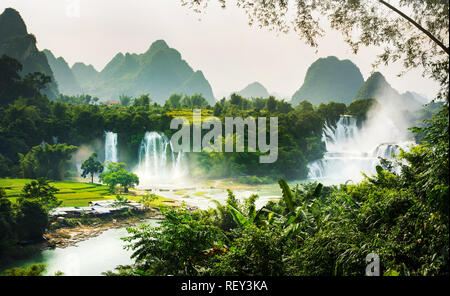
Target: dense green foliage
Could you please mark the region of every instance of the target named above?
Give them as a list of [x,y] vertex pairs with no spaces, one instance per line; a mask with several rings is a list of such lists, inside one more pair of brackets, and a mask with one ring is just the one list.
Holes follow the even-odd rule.
[[126,164],[124,163],[108,163],[105,171],[99,175],[100,180],[105,184],[107,184],[110,188],[111,192],[114,192],[116,185],[121,185],[124,189],[125,194],[128,192],[128,188],[139,184],[139,179],[137,175],[133,173],[129,173],[125,168]]
[[[26,268],[14,268],[6,270],[3,274],[0,274],[0,276],[42,276],[45,271],[46,267],[45,264],[34,264]],[[55,275],[61,275],[60,271],[59,273],[55,273]]]
[[17,200],[19,204],[25,201],[32,201],[37,203],[41,205],[46,212],[48,212],[53,209],[61,205],[61,201],[58,201],[55,195],[59,190],[53,186],[49,184],[48,180],[44,178],[40,178],[36,181],[32,181],[23,187],[21,197]]
[[68,146],[65,144],[60,144],[50,145],[46,143],[44,144],[32,147],[26,155],[18,154],[21,169],[25,178],[33,178],[44,177],[56,180],[62,180],[68,167],[67,168],[67,163],[71,158],[73,153],[78,148],[75,146]]
[[409,152],[403,152],[398,161],[402,171],[398,174],[378,165],[376,176],[367,176],[360,184],[325,187],[321,184],[303,184],[291,189],[283,179],[279,181],[283,198],[277,202],[269,202],[259,210],[255,209],[256,194],[241,203],[230,190],[226,205],[218,204],[216,209],[189,212],[184,209],[167,209],[164,213],[167,218],[159,227],[154,228],[145,225],[129,230],[131,236],[125,239],[132,251],[137,264],[118,268],[119,274],[132,275],[339,275],[364,275],[366,264],[365,257],[373,252],[380,256],[381,270],[384,275],[449,275],[449,239],[448,193],[449,188],[448,153],[448,107],[444,106],[439,114],[435,115],[427,127],[420,129],[429,141],[415,147]]
[[[416,112],[405,111],[412,123],[427,116],[425,124],[415,129],[422,144],[400,154],[401,173],[395,173],[387,161],[383,161],[375,176],[368,176],[360,184],[326,188],[320,184],[305,184],[291,189],[284,180],[279,181],[284,197],[278,202],[270,202],[258,211],[255,205],[257,194],[240,203],[230,190],[227,203],[207,211],[188,212],[185,208],[164,210],[166,218],[156,230],[147,226],[131,230],[130,246],[137,264],[119,269],[122,274],[163,275],[361,275],[364,271],[366,254],[374,252],[380,255],[384,275],[425,275],[448,274],[448,105],[440,105],[440,112],[432,116],[433,109]],[[379,103],[372,99],[356,100],[349,104],[331,102],[317,106],[303,100],[294,108],[288,103],[271,97],[247,99],[236,94],[211,106],[204,97],[194,94],[189,96],[171,95],[162,107],[147,94],[132,98],[122,96],[122,106],[107,107],[88,95],[61,96],[53,102],[39,92],[51,81],[43,74],[32,74],[20,78],[20,62],[5,56],[0,59],[0,87],[0,176],[62,179],[70,168],[68,162],[78,145],[93,145],[102,137],[105,130],[118,132],[121,159],[132,165],[137,161],[135,154],[145,131],[160,131],[170,135],[169,122],[175,116],[189,116],[194,108],[200,108],[224,121],[224,117],[279,117],[279,155],[276,163],[267,165],[258,163],[259,153],[195,153],[188,156],[191,174],[196,177],[237,177],[249,183],[266,183],[278,178],[299,179],[306,176],[308,162],[322,157],[325,148],[321,139],[323,123],[334,124],[342,114],[355,115],[360,123],[365,120],[369,109]],[[48,211],[59,204],[55,197],[56,191],[44,179],[27,184],[16,204],[12,204],[0,188],[0,256],[16,251],[18,241],[38,240],[48,225]],[[137,176],[127,172],[123,164],[110,164],[99,178],[113,189],[120,184],[125,190],[139,183]]]
[[43,179],[39,179],[25,185],[20,196],[14,204],[7,198],[3,188],[0,187],[0,265],[7,263],[6,260],[19,259],[24,257],[35,250],[31,247],[21,246],[17,243],[26,243],[40,241],[43,234],[49,225],[49,220],[48,215],[49,211],[61,204],[55,196],[57,189],[49,184],[47,180]]
[[[75,165],[66,162],[75,146],[89,145],[95,148],[100,159],[104,157],[102,147],[98,140],[103,138],[105,130],[118,132],[119,159],[133,167],[138,161],[136,152],[146,131],[164,132],[169,137],[174,131],[169,129],[171,119],[178,116],[192,117],[192,108],[201,108],[205,112],[209,110],[224,123],[224,117],[279,117],[279,151],[277,163],[271,164],[258,164],[259,153],[195,153],[186,155],[189,169],[195,177],[236,177],[250,175],[261,177],[296,179],[305,178],[308,172],[306,166],[309,161],[321,158],[325,148],[321,139],[324,122],[334,124],[341,114],[352,114],[357,116],[360,122],[364,120],[369,107],[373,105],[373,100],[356,101],[349,105],[332,102],[315,106],[305,100],[294,108],[287,102],[277,100],[273,97],[247,99],[233,93],[229,100],[222,100],[212,106],[200,95],[184,96],[174,94],[169,97],[164,106],[154,103],[149,95],[144,94],[136,98],[127,100],[128,106],[114,106],[98,105],[98,100],[88,95],[74,96],[61,96],[52,102],[38,92],[46,82],[37,77],[20,78],[17,73],[20,69],[20,64],[16,61],[4,56],[0,61],[0,69],[8,75],[0,76],[0,85],[9,85],[0,105],[0,176],[15,177],[28,176],[32,178],[43,177],[58,179],[75,174]],[[420,118],[430,117],[432,109],[418,112],[407,112],[411,122],[418,122]],[[44,143],[63,143],[53,145]]]

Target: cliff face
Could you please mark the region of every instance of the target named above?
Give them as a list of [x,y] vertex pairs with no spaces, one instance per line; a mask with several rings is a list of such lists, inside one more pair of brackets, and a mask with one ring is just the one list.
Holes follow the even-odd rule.
[[59,91],[64,94],[69,95],[76,95],[82,93],[81,89],[71,69],[65,60],[61,57],[57,58],[48,50],[44,50],[44,52],[57,82]]
[[29,73],[40,72],[52,78],[52,81],[47,88],[43,92],[53,99],[58,93],[56,81],[45,54],[37,49],[36,44],[36,39],[33,35],[28,33],[25,23],[19,13],[15,10],[11,8],[7,8],[0,16],[0,55],[6,55],[16,59],[24,66],[20,75],[24,76]]

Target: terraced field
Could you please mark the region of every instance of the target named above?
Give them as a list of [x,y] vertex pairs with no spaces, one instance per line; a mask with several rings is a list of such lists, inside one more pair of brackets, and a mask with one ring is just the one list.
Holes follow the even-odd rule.
[[[60,191],[55,195],[58,199],[63,201],[62,206],[88,206],[89,201],[108,199],[115,199],[117,195],[111,195],[107,186],[99,184],[85,183],[70,181],[57,181],[49,183]],[[8,198],[14,203],[19,196],[25,184],[31,182],[31,179],[0,179],[0,187],[4,188]],[[125,196],[130,200],[139,201],[142,197],[131,194]],[[154,201],[155,206],[169,200],[159,196],[159,199]]]

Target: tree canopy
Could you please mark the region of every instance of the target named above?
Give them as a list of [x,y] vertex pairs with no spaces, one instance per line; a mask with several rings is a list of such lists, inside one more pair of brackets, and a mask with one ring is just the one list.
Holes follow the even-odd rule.
[[126,164],[124,163],[118,163],[110,162],[107,164],[107,168],[99,177],[102,182],[109,185],[113,192],[116,185],[120,185],[124,187],[124,192],[128,192],[128,188],[139,184],[139,179],[137,175],[133,173],[129,173],[125,168]]
[[86,161],[84,161],[81,167],[82,172],[81,177],[85,178],[89,175],[91,175],[91,181],[93,184],[93,179],[95,174],[104,172],[103,171],[103,167],[102,163],[96,160],[96,159],[98,155],[94,152]]

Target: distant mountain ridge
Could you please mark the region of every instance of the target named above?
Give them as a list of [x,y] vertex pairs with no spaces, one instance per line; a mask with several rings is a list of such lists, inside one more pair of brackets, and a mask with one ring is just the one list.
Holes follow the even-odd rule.
[[419,108],[424,104],[428,102],[428,99],[421,95],[414,92],[407,92],[401,94],[391,86],[380,72],[374,72],[365,82],[358,67],[349,60],[340,60],[334,56],[330,56],[325,58],[319,58],[308,68],[303,85],[292,97],[291,104],[296,105],[305,99],[315,105],[332,101],[348,104],[357,99],[365,99],[374,98],[383,104],[392,104],[392,106],[401,107],[407,110],[415,110]]
[[80,86],[72,70],[67,63],[62,57],[56,58],[55,57],[50,50],[45,49],[43,51],[47,57],[48,62],[51,68],[58,85],[58,88],[61,93],[68,95],[76,95],[82,93]]
[[180,53],[176,50],[168,46],[164,40],[156,40],[145,53],[141,54],[119,53],[108,63],[102,71],[95,74],[93,67],[79,63],[74,65],[73,69],[76,78],[87,74],[92,78],[80,82],[81,87],[85,92],[98,97],[104,100],[108,99],[117,98],[122,94],[126,94],[132,96],[139,96],[148,92],[153,101],[163,104],[168,99],[170,95],[176,93],[189,95],[200,94],[211,104],[216,103],[211,86],[201,71],[194,71],[185,60],[183,60]]
[[89,83],[95,79],[98,74],[98,71],[91,65],[85,65],[84,63],[78,62],[73,65],[71,69],[76,79],[80,86],[85,85]]
[[11,8],[6,8],[0,16],[0,56],[5,55],[18,60],[22,64],[23,68],[21,73],[22,77],[29,73],[38,72],[42,73],[50,77],[53,80],[43,92],[53,99],[58,95],[58,88],[52,71],[45,54],[37,49],[36,44],[36,39],[34,35],[28,33],[25,23],[19,13],[19,12]]
[[364,99],[373,98],[377,99],[380,103],[385,104],[390,104],[394,106],[400,106],[408,110],[418,110],[421,106],[427,102],[427,99],[420,95],[412,92],[407,92],[402,95],[389,84],[384,76],[379,72],[374,72],[365,82],[360,89],[357,94],[355,99]]
[[[99,97],[104,101],[117,99],[123,94],[136,97],[148,93],[154,102],[162,104],[173,94],[200,94],[212,105],[216,103],[211,86],[202,71],[194,71],[177,50],[170,48],[164,40],[158,40],[152,43],[148,50],[142,54],[128,53],[119,53],[99,72],[91,65],[76,62],[71,68],[62,57],[56,58],[50,50],[38,51],[35,36],[27,32],[27,28],[18,11],[8,7],[0,16],[0,56],[4,54],[16,59],[23,65],[22,76],[34,72],[40,72],[51,77],[52,81],[43,93],[54,99],[60,92],[67,95],[86,94]],[[428,102],[427,98],[417,93],[408,91],[401,94],[392,87],[381,73],[375,72],[365,82],[358,67],[349,60],[340,60],[336,57],[331,56],[314,61],[308,69],[302,86],[292,97],[290,104],[295,105],[306,99],[315,105],[332,101],[348,104],[355,99],[375,98],[381,101],[398,103],[407,109],[414,110]],[[259,97],[267,97],[271,95],[261,83],[255,81],[236,93],[246,98]]]
[[237,94],[245,98],[266,98],[270,96],[269,92],[268,91],[261,83],[257,82],[253,82],[240,91],[235,94]]

